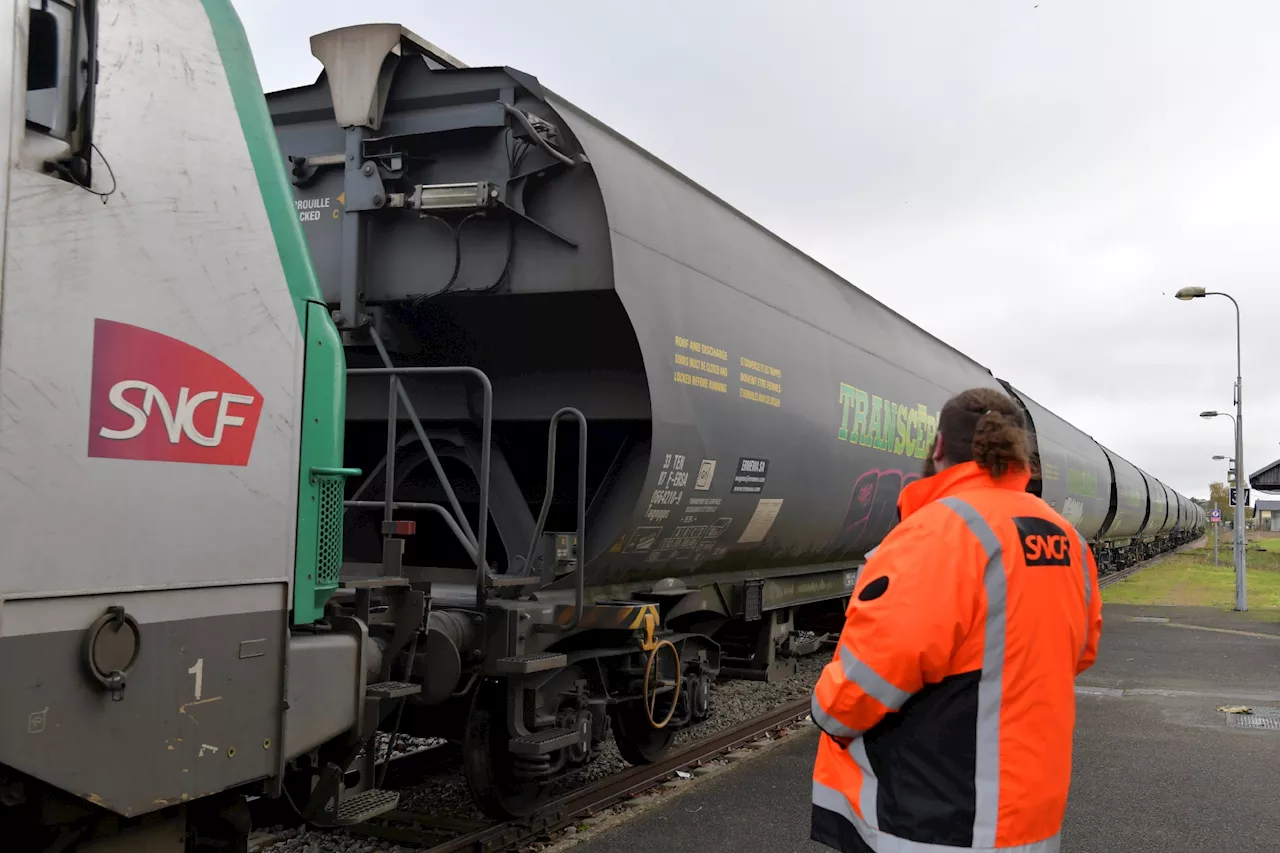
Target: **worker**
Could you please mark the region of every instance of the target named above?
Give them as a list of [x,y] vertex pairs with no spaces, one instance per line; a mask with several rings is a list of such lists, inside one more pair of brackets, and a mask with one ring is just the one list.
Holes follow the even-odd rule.
[[822,731],[814,771],[811,838],[844,853],[944,853],[951,850],[1056,853],[1068,794],[1075,713],[1074,678],[1095,661],[1102,624],[1096,564],[1086,542],[1060,514],[1027,490],[1032,470],[1024,415],[1008,397],[991,389],[970,389],[951,398],[941,409],[936,437],[920,479],[905,486],[899,497],[900,520],[859,572],[836,651],[815,685],[811,715]]

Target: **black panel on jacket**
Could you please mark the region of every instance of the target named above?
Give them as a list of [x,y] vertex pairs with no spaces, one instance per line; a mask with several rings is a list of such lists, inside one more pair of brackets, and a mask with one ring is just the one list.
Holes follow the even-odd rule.
[[859,601],[872,601],[882,596],[888,588],[890,579],[886,576],[882,576],[868,583],[858,595]]
[[873,853],[873,849],[866,844],[852,824],[839,814],[815,805],[812,807],[811,828],[811,839],[843,853]]
[[1023,551],[1024,560],[1027,566],[1071,566],[1070,539],[1063,529],[1047,519],[1036,517],[1015,517],[1013,520],[1018,531]]
[[864,737],[872,769],[878,779],[877,824],[882,831],[917,842],[967,847],[971,845],[976,805],[975,779],[978,690],[980,670],[946,677],[942,682],[927,686],[907,701],[899,713],[888,715]]

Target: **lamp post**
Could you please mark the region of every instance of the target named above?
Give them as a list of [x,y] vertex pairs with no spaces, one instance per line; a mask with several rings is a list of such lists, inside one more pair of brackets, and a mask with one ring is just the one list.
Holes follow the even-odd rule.
[[[1228,459],[1235,464],[1236,479],[1235,486],[1237,492],[1235,501],[1233,525],[1233,560],[1236,576],[1236,611],[1247,611],[1245,579],[1244,522],[1242,507],[1245,501],[1245,493],[1241,484],[1239,456],[1234,458],[1214,456],[1215,459]],[[1232,418],[1239,448],[1239,420],[1228,413],[1213,411],[1200,412],[1201,417],[1207,419],[1223,416]],[[1228,488],[1230,489],[1230,476],[1228,476]]]
[[1236,415],[1234,419],[1235,423],[1235,453],[1237,476],[1237,497],[1235,517],[1236,535],[1236,611],[1247,611],[1245,578],[1243,514],[1239,511],[1244,498],[1243,475],[1243,426],[1242,403],[1242,370],[1240,316],[1239,304],[1227,293],[1207,291],[1202,287],[1183,287],[1174,295],[1178,300],[1187,301],[1212,295],[1223,296],[1231,301],[1236,310],[1237,366],[1237,376],[1235,386]]

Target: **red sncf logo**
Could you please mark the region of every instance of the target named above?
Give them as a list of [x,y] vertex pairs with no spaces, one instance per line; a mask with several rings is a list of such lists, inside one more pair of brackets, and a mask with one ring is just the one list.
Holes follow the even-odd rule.
[[247,466],[264,400],[257,389],[230,367],[202,350],[168,336],[128,324],[95,319],[88,453],[90,457]]
[[1068,538],[1064,535],[1055,535],[1051,536],[1031,535],[1026,538],[1025,543],[1026,554],[1029,560],[1039,560],[1043,556],[1052,559],[1060,560],[1068,556]]
[[1032,517],[1018,517],[1013,519],[1019,534],[1023,552],[1024,562],[1029,566],[1070,565],[1070,540],[1067,533],[1060,527],[1047,519]]

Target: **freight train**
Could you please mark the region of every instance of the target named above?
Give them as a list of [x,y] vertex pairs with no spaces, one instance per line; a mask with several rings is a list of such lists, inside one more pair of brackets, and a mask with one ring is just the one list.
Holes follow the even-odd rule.
[[708,717],[714,679],[784,677],[816,642],[794,629],[798,607],[846,599],[865,555],[894,525],[896,495],[920,470],[946,397],[969,386],[1001,388],[1027,411],[1041,472],[1032,485],[1089,539],[1104,570],[1149,557],[1199,535],[1206,519],[1199,508],[953,348],[930,336],[517,69],[468,67],[395,24],[322,32],[311,45],[324,70],[314,84],[264,96],[230,0],[176,0],[163,4],[20,0],[0,17],[3,87],[26,112],[6,111],[4,264],[0,308],[0,674],[0,827],[33,850],[244,850],[247,795],[288,803],[314,825],[347,826],[394,808],[398,795],[378,788],[374,733],[442,736],[461,743],[467,779],[484,810],[501,817],[535,810],[552,780],[588,762],[611,737],[629,762],[655,761],[679,729]]

